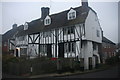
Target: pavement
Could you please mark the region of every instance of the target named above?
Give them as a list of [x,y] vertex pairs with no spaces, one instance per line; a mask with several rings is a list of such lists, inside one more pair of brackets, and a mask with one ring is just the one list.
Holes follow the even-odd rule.
[[6,74],[2,74],[2,78],[45,78],[56,77],[60,77],[72,75],[83,74],[92,72],[104,70],[102,69],[93,69],[95,70],[90,70],[82,72],[83,71],[77,71],[73,73],[69,72],[65,72],[60,74],[56,73],[44,74],[39,75],[25,76],[19,76]]

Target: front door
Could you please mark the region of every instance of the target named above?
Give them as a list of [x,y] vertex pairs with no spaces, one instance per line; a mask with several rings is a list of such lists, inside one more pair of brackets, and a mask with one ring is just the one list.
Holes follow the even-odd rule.
[[16,57],[18,57],[18,49],[16,49]]
[[52,57],[52,49],[51,44],[47,44],[47,57]]
[[60,57],[64,58],[64,43],[59,43],[58,46],[59,48],[58,53],[58,57]]

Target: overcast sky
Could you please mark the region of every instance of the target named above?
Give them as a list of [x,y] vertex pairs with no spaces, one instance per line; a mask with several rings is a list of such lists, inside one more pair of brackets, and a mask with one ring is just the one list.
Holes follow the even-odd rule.
[[[8,2],[2,1],[0,4],[0,34],[2,34],[11,29],[12,28],[12,24],[17,23],[19,25],[24,24],[26,21],[29,22],[33,20],[37,19],[41,17],[41,7],[50,7],[50,14],[52,14],[60,12],[71,8],[72,7],[77,7],[81,5],[81,1],[79,0],[70,0],[65,2],[63,1],[59,1],[59,2],[52,0],[48,0],[45,2],[46,1],[40,2],[42,1],[38,2]],[[118,2],[90,2],[91,1],[93,0],[87,0],[89,1],[89,5],[92,8],[96,11],[102,28],[104,32],[104,36],[116,43],[118,42]]]

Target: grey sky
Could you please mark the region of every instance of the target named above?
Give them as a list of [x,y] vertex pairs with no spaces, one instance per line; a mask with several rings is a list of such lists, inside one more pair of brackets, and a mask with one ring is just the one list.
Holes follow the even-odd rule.
[[[2,12],[2,14],[2,15],[0,13],[0,17],[2,16],[2,20],[1,19],[0,23],[1,21],[0,26],[2,26],[2,31],[0,31],[0,33],[4,33],[10,29],[13,28],[11,27],[13,23],[17,23],[19,25],[24,24],[26,21],[29,22],[36,19],[40,18],[41,14],[41,7],[46,7],[46,6],[50,7],[50,14],[52,14],[60,12],[66,10],[71,8],[69,7],[77,7],[81,5],[80,1],[78,0],[76,1],[78,2],[53,2],[55,1],[49,2],[2,2],[2,11],[1,11],[0,12]],[[109,39],[116,43],[118,42],[118,31],[117,33],[118,29],[118,3],[116,2],[89,2],[89,6],[93,8],[97,13],[100,21],[101,26],[104,32],[104,35]],[[0,4],[0,11],[1,10],[1,2]]]
[[0,1],[0,35],[2,32],[2,26],[1,28],[2,24],[2,3]]

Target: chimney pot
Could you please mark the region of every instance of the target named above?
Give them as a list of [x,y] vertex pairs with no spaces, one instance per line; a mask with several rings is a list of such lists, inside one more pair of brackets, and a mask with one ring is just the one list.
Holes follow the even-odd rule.
[[12,27],[13,29],[17,28],[17,24],[13,24]]
[[82,6],[84,7],[88,7],[88,0],[81,0],[82,2]]
[[48,14],[49,16],[49,7],[42,7],[41,10],[41,18],[44,19]]

